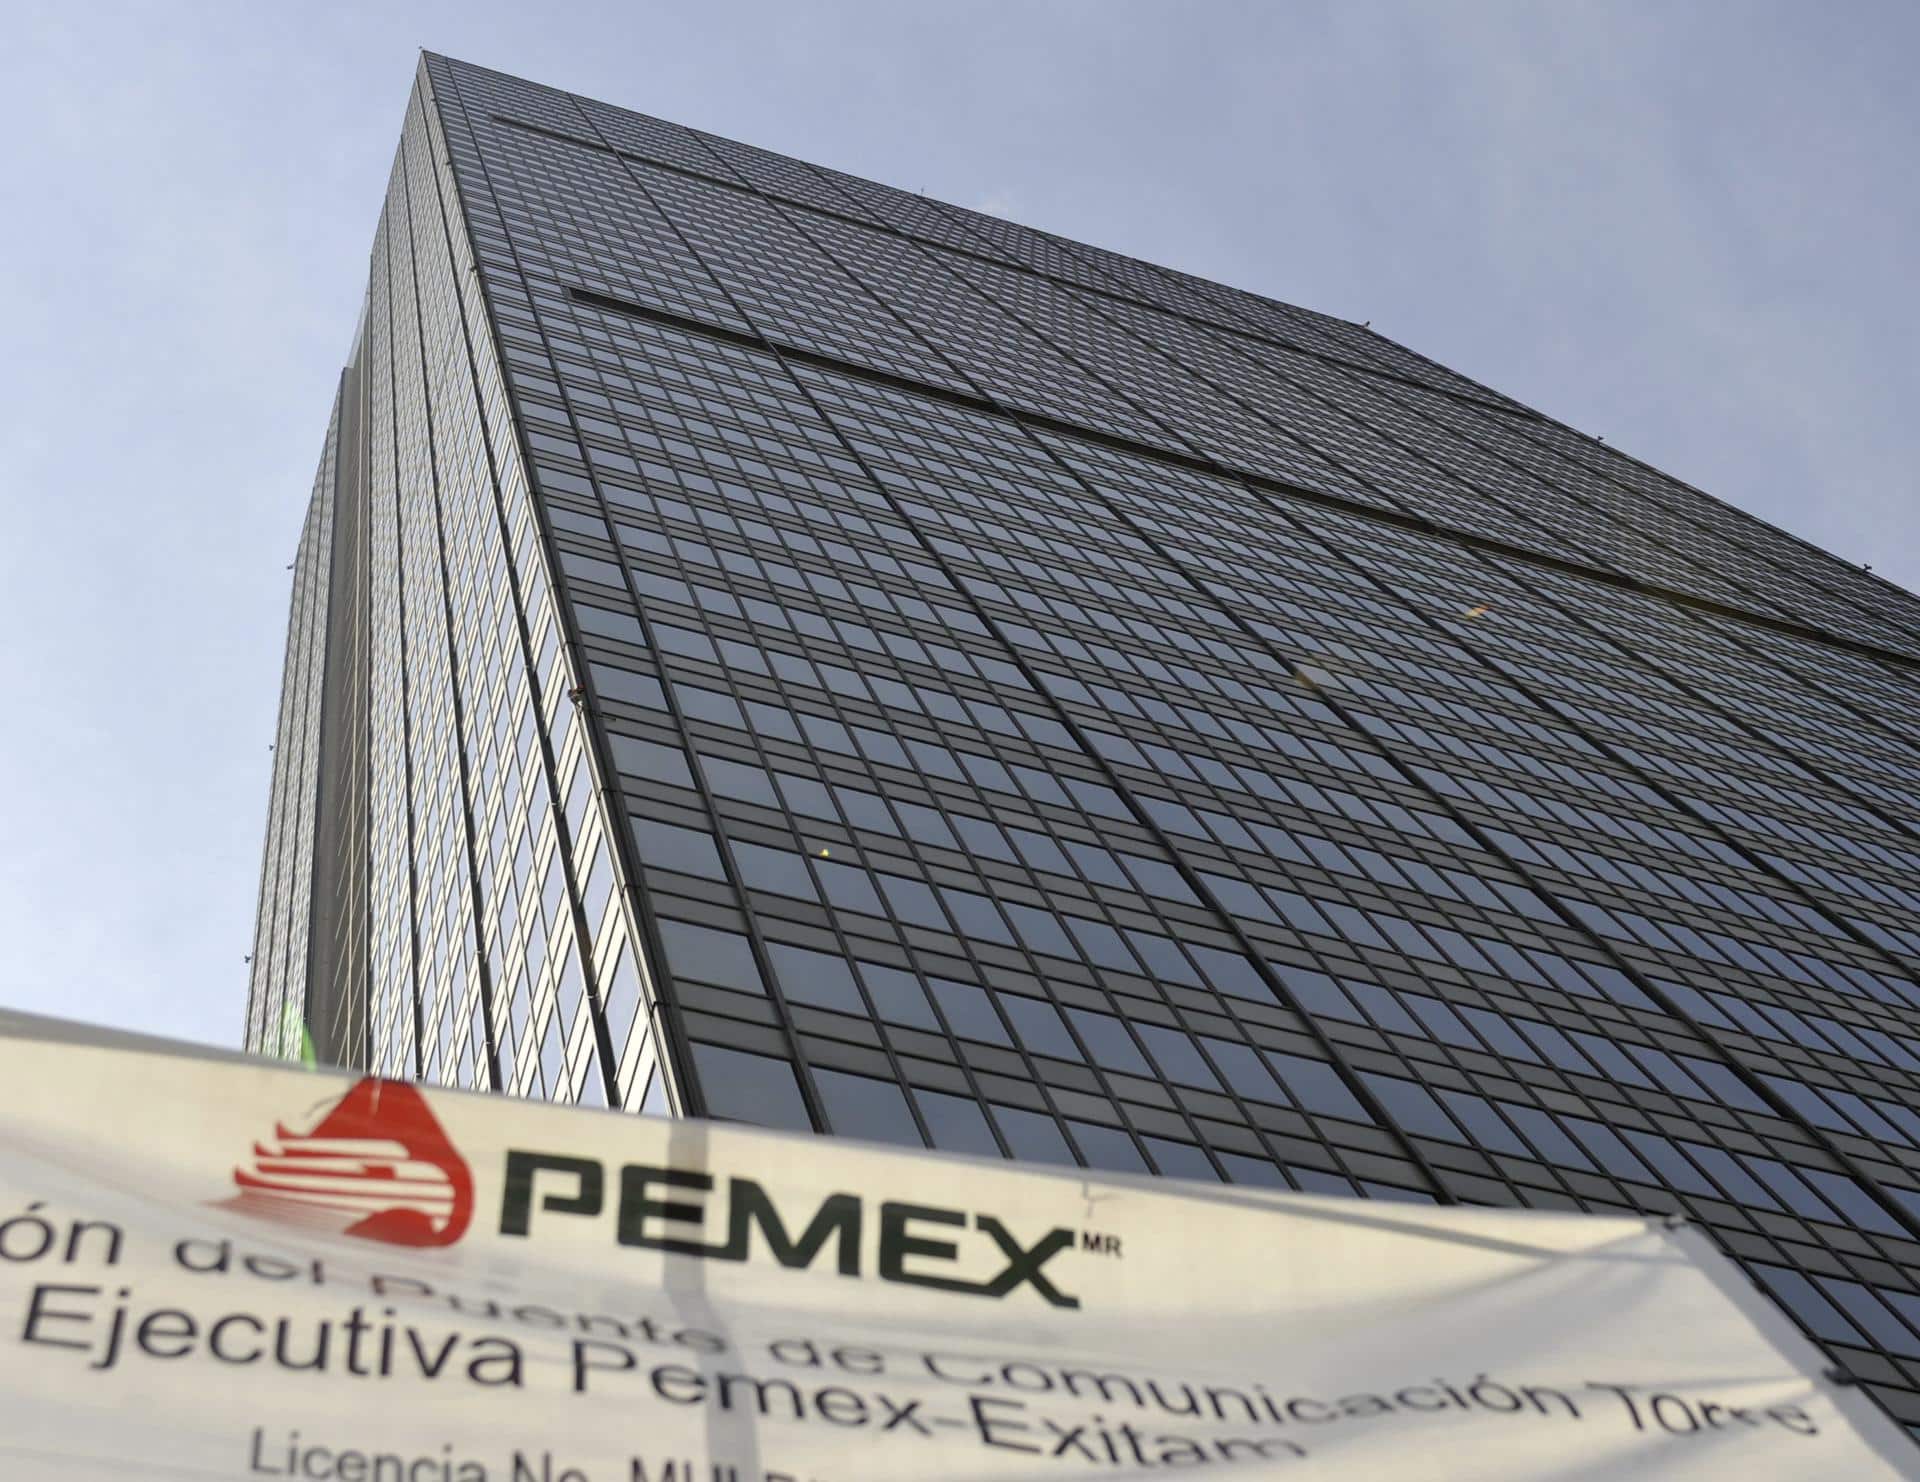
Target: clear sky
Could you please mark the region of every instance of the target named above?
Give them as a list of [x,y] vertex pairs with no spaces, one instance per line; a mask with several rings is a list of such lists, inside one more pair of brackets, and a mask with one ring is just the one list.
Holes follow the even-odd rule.
[[0,61],[0,276],[5,305],[0,417],[0,1003],[231,1045],[241,1027],[293,553],[418,50],[424,46],[1358,320],[1834,551],[1920,586],[1920,195],[1912,187],[1920,146],[1920,5],[1707,0],[1174,3],[811,3],[805,0],[598,3],[163,4],[14,0]]

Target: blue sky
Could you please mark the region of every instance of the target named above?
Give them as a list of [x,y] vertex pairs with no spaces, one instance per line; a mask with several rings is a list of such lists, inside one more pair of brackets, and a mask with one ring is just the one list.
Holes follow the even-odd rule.
[[366,256],[418,48],[432,48],[1359,320],[1853,560],[1920,587],[1919,199],[1911,186],[1920,128],[1909,64],[1920,51],[1920,9],[1909,4],[1637,3],[1172,3],[848,4],[704,0],[699,4],[16,4],[0,69],[0,271],[9,348],[0,375],[0,1003],[227,1044],[240,1032],[292,557],[331,393],[364,287]]

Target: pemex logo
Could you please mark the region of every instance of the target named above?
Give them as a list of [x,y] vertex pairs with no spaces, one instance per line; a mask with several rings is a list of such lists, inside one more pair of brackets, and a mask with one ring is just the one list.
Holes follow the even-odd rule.
[[303,1134],[276,1123],[272,1140],[253,1144],[251,1161],[232,1170],[239,1193],[224,1204],[255,1216],[408,1247],[447,1247],[461,1238],[470,1223],[474,1203],[471,1172],[416,1087],[369,1076],[358,1081]]

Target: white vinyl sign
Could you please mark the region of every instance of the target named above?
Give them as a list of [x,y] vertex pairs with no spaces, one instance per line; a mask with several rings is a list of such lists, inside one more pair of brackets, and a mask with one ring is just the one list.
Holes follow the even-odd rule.
[[859,1482],[1200,1476],[1403,1479],[1887,1478],[1920,1474],[1920,1452],[1857,1391],[1823,1378],[1823,1360],[1698,1233],[1653,1222],[1300,1197],[954,1158],[721,1125],[619,1116],[175,1053],[0,1036],[0,1476],[398,1482]]

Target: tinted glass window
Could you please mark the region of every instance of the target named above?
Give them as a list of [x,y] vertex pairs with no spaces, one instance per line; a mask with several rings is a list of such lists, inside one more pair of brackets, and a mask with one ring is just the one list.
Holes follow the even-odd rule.
[[920,1147],[925,1145],[907,1106],[905,1095],[895,1083],[817,1067],[813,1074],[833,1132],[842,1136]]
[[791,1063],[785,1060],[697,1042],[692,1047],[700,1084],[712,1116],[790,1130],[813,1131]]

